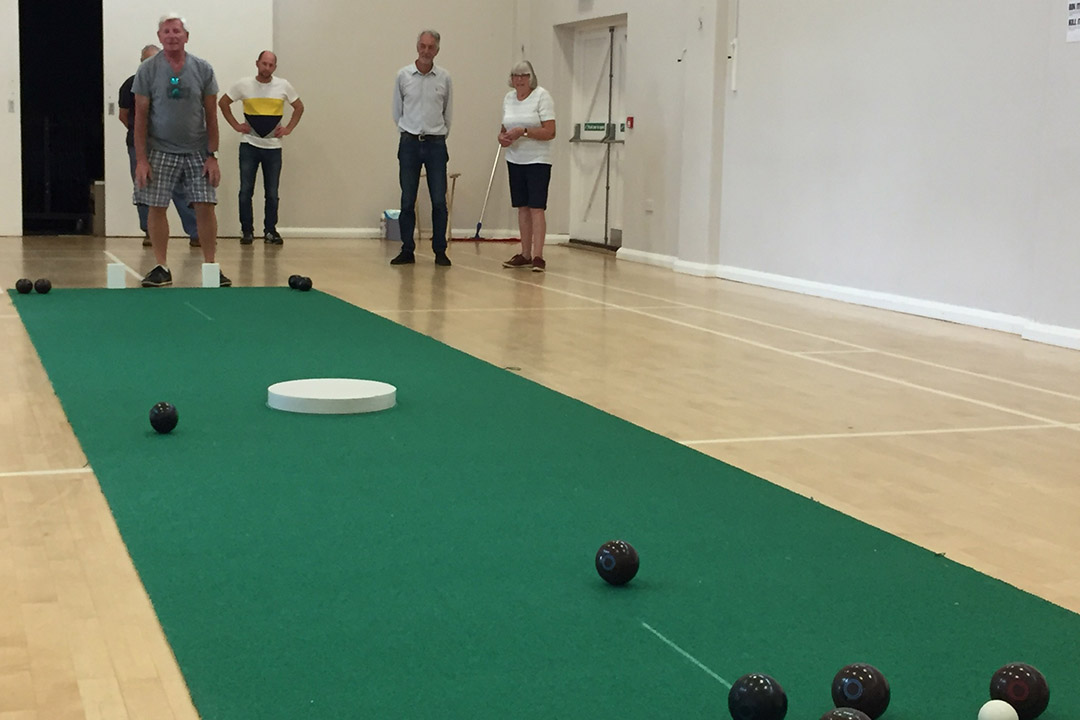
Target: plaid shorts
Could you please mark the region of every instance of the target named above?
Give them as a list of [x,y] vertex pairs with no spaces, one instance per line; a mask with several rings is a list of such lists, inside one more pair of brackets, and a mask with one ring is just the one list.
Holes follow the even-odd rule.
[[178,187],[183,187],[183,195],[189,203],[209,203],[216,204],[216,191],[203,172],[205,157],[200,153],[182,154],[167,153],[151,149],[149,156],[151,178],[146,187],[134,189],[133,203],[157,207],[166,207],[170,204],[174,192]]

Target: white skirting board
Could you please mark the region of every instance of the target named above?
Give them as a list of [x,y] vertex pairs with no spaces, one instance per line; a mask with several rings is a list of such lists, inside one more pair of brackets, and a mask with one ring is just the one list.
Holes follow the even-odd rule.
[[631,261],[661,267],[668,269],[674,269],[675,263],[675,258],[671,256],[641,251],[625,248],[619,248],[616,252],[617,259]]
[[[284,238],[307,239],[383,239],[382,232],[379,228],[329,228],[279,227],[278,231]],[[518,229],[488,228],[484,227],[481,232],[482,238],[513,238],[518,237],[519,233]],[[452,237],[456,240],[467,240],[475,236],[475,226],[471,228],[456,228],[452,230]],[[569,234],[547,234],[545,242],[549,244],[561,245],[569,243]],[[430,229],[427,225],[423,228],[425,240],[430,237]]]
[[1028,322],[1020,336],[1026,339],[1047,344],[1080,350],[1080,329],[1076,329],[1057,326],[1044,325],[1039,323]]
[[278,232],[286,239],[294,238],[299,239],[303,238],[312,239],[316,238],[349,239],[382,239],[382,232],[378,227],[372,228],[317,228],[295,227],[279,227]]
[[834,285],[729,266],[687,262],[668,256],[625,248],[617,250],[617,258],[671,269],[677,272],[703,277],[713,277],[872,307],[1016,334],[1026,339],[1051,345],[1080,350],[1080,329],[1042,324],[1017,316],[891,294]]
[[[284,238],[335,238],[358,239],[382,239],[382,231],[378,228],[323,228],[301,227],[279,227],[278,231]],[[518,229],[490,228],[484,227],[481,231],[482,238],[498,238],[517,237],[519,233]],[[456,240],[472,238],[475,234],[475,226],[468,228],[453,228],[451,235]],[[570,236],[557,234],[547,234],[546,242],[558,244],[568,242]],[[430,238],[430,227],[426,222],[422,229],[425,238]]]

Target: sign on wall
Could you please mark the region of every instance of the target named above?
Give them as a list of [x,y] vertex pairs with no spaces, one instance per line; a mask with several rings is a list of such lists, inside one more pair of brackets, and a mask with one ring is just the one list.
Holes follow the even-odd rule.
[[1067,4],[1067,11],[1068,15],[1066,41],[1069,42],[1076,42],[1080,41],[1080,2],[1070,1]]

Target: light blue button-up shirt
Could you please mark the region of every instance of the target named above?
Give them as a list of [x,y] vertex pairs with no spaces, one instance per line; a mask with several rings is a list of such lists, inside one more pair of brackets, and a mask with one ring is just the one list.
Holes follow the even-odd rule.
[[452,81],[449,72],[441,67],[435,66],[426,74],[420,72],[414,62],[399,71],[396,78],[393,100],[393,119],[399,130],[415,134],[449,135],[452,115]]

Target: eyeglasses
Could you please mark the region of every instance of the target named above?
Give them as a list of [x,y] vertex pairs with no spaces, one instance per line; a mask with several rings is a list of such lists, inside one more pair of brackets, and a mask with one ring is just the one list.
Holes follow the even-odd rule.
[[173,99],[179,99],[182,95],[180,81],[181,83],[180,77],[172,76],[169,81],[169,85],[168,96]]

